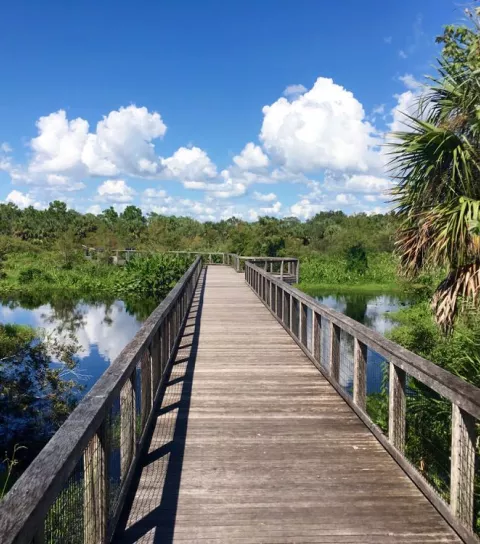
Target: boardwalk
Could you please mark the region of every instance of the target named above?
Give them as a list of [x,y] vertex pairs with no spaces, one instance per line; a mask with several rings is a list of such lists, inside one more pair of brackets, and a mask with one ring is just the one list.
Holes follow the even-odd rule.
[[150,444],[114,542],[291,543],[381,543],[460,542],[457,536],[296,345],[245,283],[243,276],[226,267],[210,267],[200,281],[184,335],[157,418]]

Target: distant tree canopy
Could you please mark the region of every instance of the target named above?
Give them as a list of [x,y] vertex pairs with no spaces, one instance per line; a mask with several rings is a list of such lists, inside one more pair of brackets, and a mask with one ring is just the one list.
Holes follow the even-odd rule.
[[67,208],[65,202],[53,201],[46,210],[38,210],[32,207],[22,210],[12,204],[0,204],[0,235],[9,238],[0,242],[0,250],[6,245],[14,244],[14,240],[29,242],[32,246],[50,248],[56,247],[66,254],[66,249],[72,245],[83,245],[107,249],[128,248],[160,250],[201,250],[224,251],[253,255],[304,255],[314,252],[344,253],[351,247],[361,243],[367,252],[378,251],[392,251],[396,220],[394,214],[378,215],[357,214],[349,216],[340,211],[321,212],[305,222],[293,217],[280,219],[272,217],[261,217],[258,221],[250,223],[234,217],[216,222],[201,222],[189,217],[164,216],[155,213],[145,214],[136,206],[127,206],[121,214],[111,207],[103,211],[100,215],[84,214]]

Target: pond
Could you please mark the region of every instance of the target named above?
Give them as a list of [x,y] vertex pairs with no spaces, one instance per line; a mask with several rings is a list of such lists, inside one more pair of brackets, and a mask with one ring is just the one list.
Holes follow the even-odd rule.
[[[383,293],[374,293],[354,292],[342,293],[327,291],[312,291],[304,290],[322,304],[344,314],[384,335],[396,325],[388,315],[404,307],[408,307],[412,302],[407,296],[400,292]],[[378,354],[369,349],[367,355],[367,394],[378,393],[386,386],[387,370],[385,359]],[[353,385],[353,339],[342,330],[340,344],[340,383],[351,396]],[[328,359],[327,347],[329,342],[329,334],[326,327],[322,330],[323,338],[323,346],[321,358],[326,363]]]
[[352,292],[342,294],[327,292],[315,292],[310,294],[322,304],[342,313],[384,335],[396,325],[393,322],[388,315],[404,307],[408,307],[411,302],[408,297],[400,292],[395,292],[383,294],[356,293]]
[[128,302],[117,300],[98,302],[88,302],[83,300],[57,299],[51,302],[13,299],[0,301],[0,323],[11,323],[25,325],[43,329],[46,333],[65,339],[72,333],[79,347],[76,356],[78,363],[77,372],[79,381],[84,387],[82,395],[88,391],[134,336],[142,324],[158,303],[154,300]]

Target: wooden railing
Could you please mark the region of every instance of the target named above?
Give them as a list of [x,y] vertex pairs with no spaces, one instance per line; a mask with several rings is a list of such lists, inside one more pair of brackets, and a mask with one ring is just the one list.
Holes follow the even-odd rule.
[[202,258],[198,257],[173,289],[147,320],[137,334],[105,372],[13,487],[3,501],[0,511],[0,543],[31,543],[40,544],[54,542],[96,544],[108,542],[115,528],[154,412],[153,408],[160,394],[167,369],[178,344],[202,269]]
[[[412,353],[365,326],[319,303],[313,298],[275,278],[265,270],[248,261],[245,264],[245,277],[248,284],[311,360],[368,427],[381,443],[451,525],[466,542],[477,542],[479,499],[477,486],[480,482],[477,439],[477,429],[480,416],[480,390],[429,361]],[[424,411],[435,410],[434,416],[446,406],[451,414],[445,417],[450,434],[449,451],[443,453],[438,445],[433,459],[415,449],[417,437],[427,441],[428,429],[418,423],[423,411],[409,413],[409,409],[418,409],[419,405]],[[447,475],[443,478],[432,478],[426,463],[440,462],[441,458],[445,460]],[[372,370],[376,365],[382,373],[382,390],[372,393]],[[385,421],[380,427],[372,419],[378,419],[378,401],[385,401]],[[442,432],[442,429],[431,429],[432,434]],[[442,474],[439,468],[435,473]]]

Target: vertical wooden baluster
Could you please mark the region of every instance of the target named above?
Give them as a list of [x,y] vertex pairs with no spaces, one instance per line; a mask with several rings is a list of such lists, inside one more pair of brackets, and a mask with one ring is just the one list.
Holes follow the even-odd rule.
[[121,468],[121,479],[123,481],[127,474],[136,453],[136,431],[135,427],[136,417],[136,369],[135,367],[130,377],[121,389],[120,398],[120,446]]
[[406,375],[405,371],[397,367],[390,361],[389,384],[389,420],[388,429],[390,442],[400,451],[404,451],[405,444],[406,402],[405,388],[406,382]]
[[366,410],[366,388],[367,382],[366,378],[367,360],[367,346],[356,338],[354,338],[354,360],[353,393],[353,400],[362,410]]
[[152,374],[151,383],[152,389],[151,393],[152,403],[155,396],[159,383],[161,374],[160,365],[160,359],[159,330],[154,335],[152,339],[151,350],[151,368]]
[[313,332],[312,330],[313,342],[312,351],[316,361],[321,362],[322,347],[321,346],[321,316],[312,310],[312,322]]
[[302,344],[306,347],[308,347],[307,332],[308,309],[306,305],[300,302],[300,340]]
[[330,321],[330,353],[329,357],[330,365],[330,373],[333,379],[335,379],[338,383],[340,372],[340,339],[341,329],[337,325]]
[[451,494],[450,505],[453,513],[467,528],[472,528],[474,523],[474,492],[475,470],[476,425],[475,418],[454,404],[452,404],[452,433],[451,456]]
[[151,379],[152,375],[151,370],[151,363],[152,359],[148,347],[143,354],[141,360],[141,366],[140,370],[141,376],[141,428],[143,433],[144,428],[152,407],[151,390]]
[[282,307],[282,291],[278,285],[277,284],[275,291],[276,291],[277,299],[276,305],[277,307],[277,314],[278,318],[283,320]]
[[108,456],[108,450],[107,429],[104,421],[90,441],[84,453],[84,540],[85,544],[103,544],[106,539],[106,532],[108,517],[108,472],[107,468]]
[[291,331],[294,331],[294,300],[292,295],[290,293],[289,298],[289,327]]
[[281,263],[280,278],[283,282],[284,272],[284,262],[282,259]]

